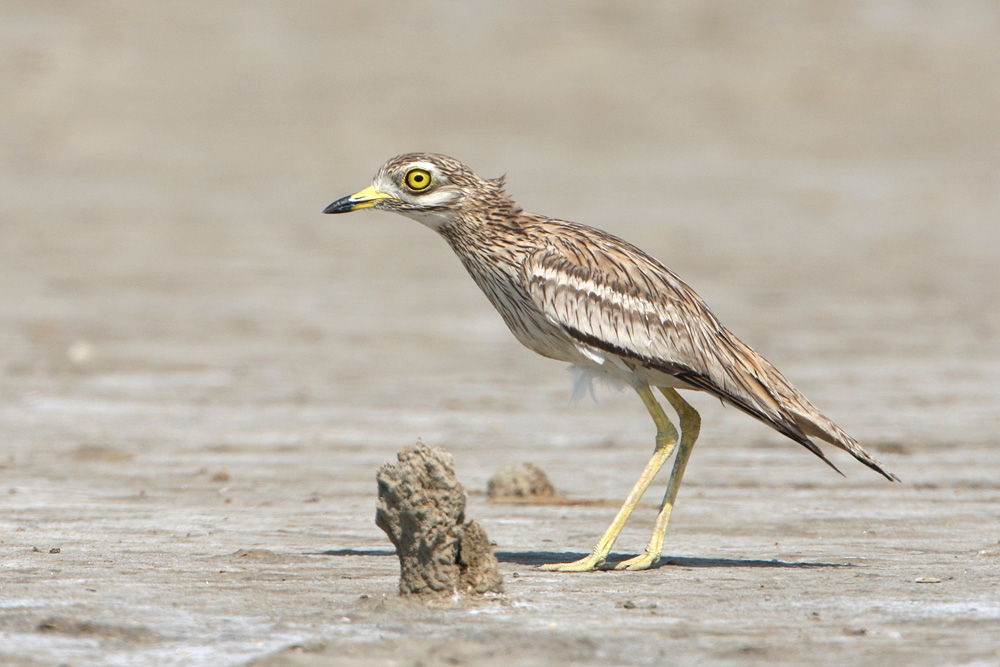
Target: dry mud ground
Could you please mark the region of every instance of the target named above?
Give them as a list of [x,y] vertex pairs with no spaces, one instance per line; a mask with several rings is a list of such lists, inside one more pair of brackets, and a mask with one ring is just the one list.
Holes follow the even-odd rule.
[[[1000,15],[994,2],[685,2],[673,3],[27,2],[3,0],[0,32],[0,662],[13,665],[664,664],[1000,664],[1000,288]],[[362,189],[383,159],[407,150],[447,151],[487,175],[509,174],[509,188],[526,208],[604,227],[647,248],[696,286],[728,326],[772,359],[809,396],[904,480],[892,485],[841,455],[842,479],[798,446],[711,399],[694,398],[706,422],[673,518],[663,567],[643,573],[551,574],[534,565],[587,552],[634,480],[651,446],[651,425],[635,397],[603,391],[597,404],[570,405],[568,373],[518,347],[443,243],[416,223],[375,212],[331,219],[318,214],[332,199]],[[410,605],[396,599],[397,561],[374,521],[376,468],[419,436],[454,453],[459,478],[473,491],[469,512],[497,543],[507,594],[475,604]],[[569,503],[539,506],[491,506],[482,492],[491,473],[526,460],[542,466]],[[615,551],[631,555],[644,546],[660,486],[630,523]]]

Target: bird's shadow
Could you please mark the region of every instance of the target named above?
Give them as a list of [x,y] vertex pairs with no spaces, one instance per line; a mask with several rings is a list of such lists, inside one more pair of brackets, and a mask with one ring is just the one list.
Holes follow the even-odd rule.
[[[851,567],[851,564],[819,562],[793,562],[776,560],[688,557],[663,556],[660,561],[648,569],[657,569],[665,567],[700,568],[782,568],[801,569]],[[573,562],[590,554],[559,552],[499,552],[495,553],[500,562],[534,566],[550,563]],[[611,553],[607,559],[607,563],[612,565],[618,562],[631,558],[634,554]]]
[[[807,562],[793,562],[778,560],[687,557],[664,556],[652,569],[667,567],[696,568],[774,568],[803,569],[852,567],[851,563]],[[583,553],[533,551],[523,552],[495,551],[498,562],[531,566],[538,566],[549,563],[570,562],[590,555]],[[316,555],[338,557],[362,556],[373,557],[385,557],[396,556],[395,550],[381,549],[364,550],[356,549],[336,549],[319,552],[312,552],[307,555]],[[607,562],[613,564],[629,558],[632,554],[611,553]]]

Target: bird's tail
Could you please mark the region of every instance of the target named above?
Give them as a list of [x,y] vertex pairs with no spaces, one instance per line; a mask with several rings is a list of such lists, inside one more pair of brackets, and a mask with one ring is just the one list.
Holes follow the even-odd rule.
[[824,415],[773,366],[764,358],[727,331],[730,348],[745,370],[742,378],[734,377],[731,384],[754,387],[757,391],[747,391],[744,405],[736,404],[753,414],[755,410],[760,411],[755,416],[806,447],[836,469],[834,465],[821,453],[818,446],[810,440],[809,435],[818,438],[850,453],[855,459],[892,481],[900,480],[860,446],[861,445]]
[[857,460],[892,481],[900,481],[898,477],[886,469],[885,466],[864,450],[858,442],[812,406],[807,401],[806,410],[796,409],[800,406],[790,407],[789,411],[796,424],[809,436],[813,436],[840,448],[848,452]]

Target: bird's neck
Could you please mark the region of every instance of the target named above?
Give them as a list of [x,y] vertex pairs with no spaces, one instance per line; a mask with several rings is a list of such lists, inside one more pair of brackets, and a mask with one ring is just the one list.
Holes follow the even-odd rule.
[[439,233],[447,237],[451,236],[476,235],[490,230],[494,233],[505,231],[513,234],[520,224],[522,209],[501,189],[478,194],[476,199],[467,201],[447,223],[438,228]]

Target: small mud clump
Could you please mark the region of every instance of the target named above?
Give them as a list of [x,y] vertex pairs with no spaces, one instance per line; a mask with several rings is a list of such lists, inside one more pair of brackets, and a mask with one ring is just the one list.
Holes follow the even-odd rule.
[[536,499],[549,499],[555,496],[555,490],[544,471],[536,465],[531,463],[524,463],[520,468],[512,465],[504,466],[488,481],[487,490],[490,500],[496,502],[529,500]]
[[384,464],[377,474],[378,492],[376,523],[395,545],[401,568],[400,595],[476,595],[502,591],[502,580],[493,550],[484,530],[475,522],[465,520],[466,491],[455,475],[453,457],[442,448],[431,448],[419,439],[415,446],[403,448],[397,455],[398,464]]

